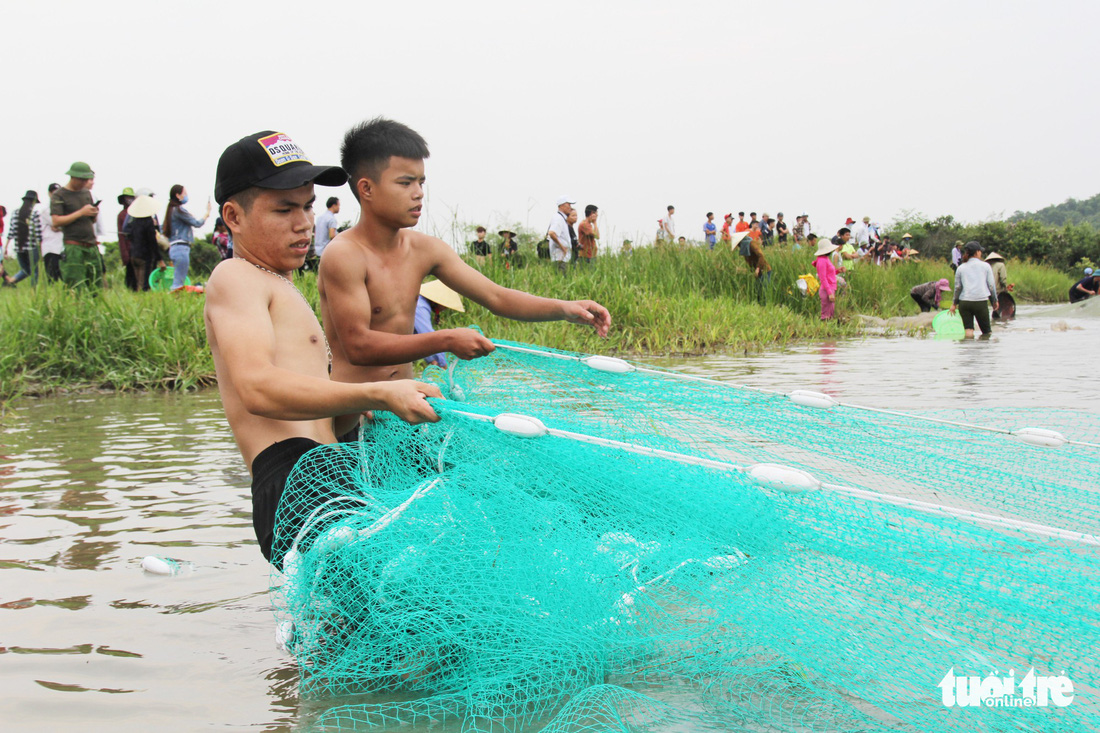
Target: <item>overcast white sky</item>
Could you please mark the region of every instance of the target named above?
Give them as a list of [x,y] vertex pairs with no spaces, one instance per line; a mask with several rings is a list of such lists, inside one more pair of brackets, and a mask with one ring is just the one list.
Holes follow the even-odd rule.
[[[1100,193],[1099,3],[942,0],[801,2],[768,1],[660,2],[253,2],[245,0],[150,2],[54,1],[5,4],[0,63],[6,82],[0,106],[8,152],[0,165],[0,200],[11,210],[27,187],[43,192],[76,160],[86,160],[97,172],[96,192],[116,214],[115,198],[124,186],[151,186],[163,200],[173,182],[187,185],[196,215],[213,189],[216,160],[227,143],[264,128],[287,132],[319,163],[337,163],[341,135],[352,123],[380,114],[408,123],[429,140],[427,229],[447,233],[451,219],[497,227],[512,221],[544,229],[560,193],[601,206],[604,241],[651,237],[668,203],[677,205],[677,230],[697,238],[706,211],[809,211],[816,232],[834,231],[848,215],[887,222],[906,209],[974,221]],[[349,189],[343,188],[341,219],[354,213]]]

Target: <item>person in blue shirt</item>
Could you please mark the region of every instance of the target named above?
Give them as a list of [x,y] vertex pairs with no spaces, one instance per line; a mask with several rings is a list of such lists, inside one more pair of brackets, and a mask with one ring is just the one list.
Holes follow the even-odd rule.
[[769,218],[768,214],[763,213],[759,220],[759,225],[761,236],[761,242],[762,246],[770,246],[772,239],[772,231],[771,224],[774,220]]
[[189,201],[186,189],[182,184],[175,184],[171,188],[163,226],[163,233],[169,240],[169,253],[174,269],[172,291],[178,290],[184,286],[189,271],[190,252],[194,239],[194,228],[203,226],[211,211],[211,203],[207,200],[206,211],[202,219],[197,219],[182,207]]
[[709,212],[706,214],[707,220],[703,226],[705,241],[707,242],[709,249],[713,250],[715,247],[717,239],[716,238],[717,229],[713,220],[714,216],[713,212]]

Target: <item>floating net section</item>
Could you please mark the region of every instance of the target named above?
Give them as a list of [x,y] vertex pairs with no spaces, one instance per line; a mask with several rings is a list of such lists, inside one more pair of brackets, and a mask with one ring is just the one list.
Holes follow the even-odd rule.
[[[783,396],[638,371],[607,373],[578,360],[499,349],[493,356],[435,375],[452,399],[435,402],[442,421],[414,428],[382,414],[358,443],[319,447],[299,461],[280,504],[273,558],[283,569],[274,592],[280,636],[300,664],[302,695],[329,706],[306,725],[312,730],[623,732],[662,731],[1083,731],[1100,729],[1100,708],[1093,685],[1100,670],[1100,548],[1096,545],[1097,505],[1084,478],[1098,457],[1086,440],[1096,424],[1059,425],[1072,440],[1049,448],[1022,442],[1016,434],[960,427],[957,412],[904,417],[840,406],[809,408]],[[961,678],[1009,674],[1020,684],[1031,669],[1043,680],[1064,675],[1074,682],[1071,704],[979,706],[946,706],[941,685],[949,671]],[[899,460],[890,451],[904,442],[914,449]],[[923,445],[934,432],[941,451]],[[1027,492],[1040,507],[1012,495]]]
[[[610,359],[497,340],[498,348],[490,357],[464,363],[453,359],[450,373],[431,368],[424,376],[440,385],[446,395],[469,404],[536,416],[547,424],[574,425],[581,432],[739,463],[777,463],[808,471],[822,481],[868,490],[901,499],[930,503],[1099,535],[1100,527],[1096,472],[1084,468],[1100,459],[1100,415],[1057,410],[959,410],[909,414],[836,403],[825,395],[802,391],[788,395]],[[1057,443],[1064,441],[1057,449],[1025,441]]]

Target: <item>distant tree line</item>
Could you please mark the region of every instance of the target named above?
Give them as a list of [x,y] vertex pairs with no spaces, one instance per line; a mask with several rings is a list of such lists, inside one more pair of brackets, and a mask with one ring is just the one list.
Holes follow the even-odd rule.
[[913,245],[926,258],[948,258],[954,243],[975,240],[983,243],[986,252],[996,251],[1007,258],[1013,258],[1045,264],[1072,274],[1087,266],[1093,266],[1100,261],[1100,194],[1085,201],[1072,200],[1031,213],[1017,212],[1006,220],[964,224],[948,214],[932,220],[916,212],[906,212],[889,226],[887,232],[895,241],[907,232],[913,236]]
[[1035,212],[1025,212],[1017,211],[1007,220],[1012,223],[1028,220],[1032,220],[1055,227],[1062,227],[1068,224],[1090,223],[1094,228],[1100,230],[1100,193],[1088,199],[1080,200],[1071,198],[1060,204],[1048,206]]

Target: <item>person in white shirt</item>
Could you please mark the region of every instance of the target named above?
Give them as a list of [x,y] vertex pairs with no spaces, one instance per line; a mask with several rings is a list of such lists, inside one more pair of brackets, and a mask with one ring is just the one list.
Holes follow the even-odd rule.
[[[63,237],[61,229],[53,226],[51,222],[50,207],[50,198],[49,194],[37,209],[42,228],[41,251],[46,276],[52,281],[57,281],[61,280],[60,267],[61,256],[63,252]],[[48,189],[50,195],[61,186],[56,183],[50,183]]]
[[675,226],[673,216],[676,208],[670,204],[667,208],[667,216],[662,221],[662,229],[667,239],[671,242],[676,240]]
[[974,336],[974,321],[977,320],[983,338],[988,338],[992,332],[989,306],[996,308],[998,304],[998,298],[994,276],[990,265],[982,260],[982,246],[976,240],[965,244],[965,259],[958,267],[955,273],[954,295],[950,313],[953,317],[957,309],[963,321],[965,337],[969,339]]
[[338,197],[329,197],[326,203],[326,211],[316,218],[314,229],[314,253],[316,257],[320,258],[325,247],[337,234],[337,225],[336,215],[340,209],[340,203]]
[[571,257],[572,247],[572,241],[569,233],[568,218],[574,203],[568,196],[562,196],[557,199],[557,210],[553,216],[549,225],[547,235],[550,242],[550,257],[564,276],[566,272],[566,266]]
[[855,224],[852,228],[852,235],[856,242],[857,249],[869,245],[870,237],[870,231],[869,229],[870,217],[865,215],[861,223]]

